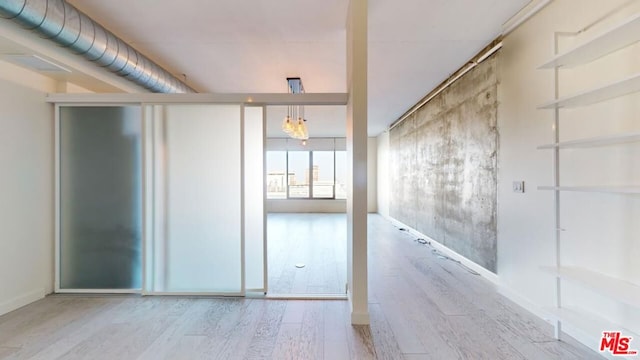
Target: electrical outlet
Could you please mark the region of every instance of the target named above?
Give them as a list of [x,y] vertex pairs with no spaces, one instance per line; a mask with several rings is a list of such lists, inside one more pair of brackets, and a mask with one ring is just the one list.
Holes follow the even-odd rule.
[[523,193],[525,192],[524,181],[513,181],[512,188],[513,188],[513,192],[518,193]]

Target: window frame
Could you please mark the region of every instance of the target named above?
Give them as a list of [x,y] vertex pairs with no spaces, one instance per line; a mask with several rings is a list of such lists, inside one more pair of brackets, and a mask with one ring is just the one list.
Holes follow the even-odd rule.
[[[332,150],[267,150],[267,152],[285,152],[285,168],[286,190],[286,198],[267,198],[267,200],[275,200],[279,201],[290,200],[334,200],[343,201],[346,199],[340,199],[336,198],[336,152],[341,150]],[[332,197],[314,197],[313,189],[314,185],[313,172],[313,155],[315,151],[322,152],[331,152],[333,155],[333,174]],[[309,189],[307,197],[290,197],[289,172],[289,152],[308,152],[308,175],[309,182],[307,185]],[[265,164],[265,168],[268,168],[267,164]]]

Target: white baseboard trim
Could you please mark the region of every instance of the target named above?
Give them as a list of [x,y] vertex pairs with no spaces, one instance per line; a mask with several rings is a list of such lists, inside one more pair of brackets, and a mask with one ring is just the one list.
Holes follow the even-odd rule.
[[449,257],[453,259],[461,262],[461,264],[478,273],[483,277],[490,281],[495,285],[499,285],[499,279],[498,275],[488,270],[469,259],[442,244],[426,235],[397,220],[386,216],[382,216],[398,227],[404,228],[414,236],[428,240],[434,248]]
[[264,299],[279,300],[339,300],[343,301],[348,299],[346,294],[275,294],[269,293],[263,296]]
[[45,297],[45,292],[44,287],[40,289],[34,290],[27,293],[22,294],[18,296],[0,303],[0,315],[2,315],[12,311],[36,301],[41,299]]
[[351,290],[347,289],[347,299],[349,303],[349,308],[351,313],[350,318],[351,316],[351,325],[370,325],[370,316],[368,310],[368,302],[367,305],[367,312],[357,312],[353,310],[352,296],[350,291]]
[[[553,326],[554,326],[556,319],[547,312],[544,309],[518,293],[502,285],[498,287],[498,292],[503,296],[512,301],[521,307]],[[586,332],[570,323],[566,322],[562,322],[562,330],[561,340],[566,340],[565,336],[569,336],[595,352],[597,352],[597,346],[599,343],[599,338],[595,338]],[[614,359],[613,357],[602,354],[606,358]]]
[[552,324],[552,320],[548,313],[544,312],[542,308],[523,296],[509,288],[503,285],[499,285],[497,289],[498,293],[503,296],[510,300],[531,313],[547,322]]
[[369,325],[370,323],[370,318],[369,313],[357,313],[352,311],[351,314],[351,324],[354,325]]

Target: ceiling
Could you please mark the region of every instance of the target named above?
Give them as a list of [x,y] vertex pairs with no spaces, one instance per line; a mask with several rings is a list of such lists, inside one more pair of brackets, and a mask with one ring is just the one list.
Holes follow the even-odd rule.
[[[346,92],[346,30],[347,0],[260,0],[248,1],[226,0],[195,0],[173,1],[143,0],[66,0],[177,76],[185,73],[187,83],[200,92],[235,93],[287,92],[286,77],[301,77],[307,93]],[[414,104],[500,34],[502,24],[527,4],[527,0],[369,0],[368,122],[370,136],[378,135]],[[344,106],[327,109],[309,108],[306,112],[311,136],[345,136]],[[268,111],[270,125],[268,135],[274,135],[287,108],[275,108]]]

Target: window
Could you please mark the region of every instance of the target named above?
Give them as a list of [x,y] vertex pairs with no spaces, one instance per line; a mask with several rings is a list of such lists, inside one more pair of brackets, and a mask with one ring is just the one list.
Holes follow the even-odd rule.
[[288,198],[309,198],[309,185],[310,179],[309,168],[309,151],[289,151],[288,154]]
[[267,154],[266,166],[267,170],[267,199],[287,199],[287,173],[286,175],[287,168],[287,151],[268,151]]
[[347,191],[347,160],[346,151],[335,151],[335,199],[346,199]]
[[312,171],[312,178],[313,190],[312,194],[313,198],[334,198],[334,184],[335,180],[334,175],[334,151],[314,151],[312,155],[313,162]]
[[346,151],[267,151],[267,199],[346,199]]

